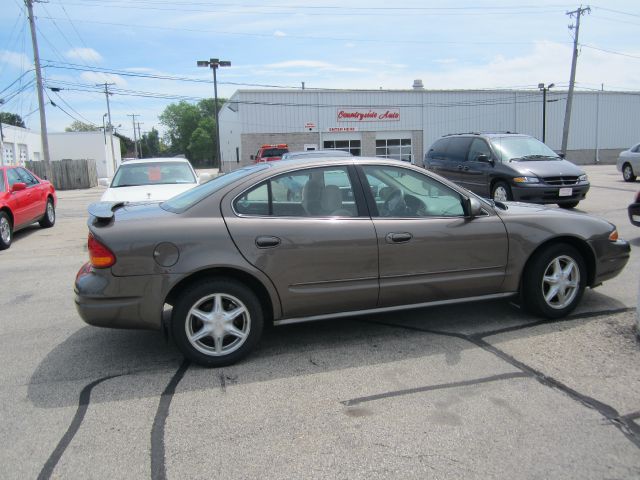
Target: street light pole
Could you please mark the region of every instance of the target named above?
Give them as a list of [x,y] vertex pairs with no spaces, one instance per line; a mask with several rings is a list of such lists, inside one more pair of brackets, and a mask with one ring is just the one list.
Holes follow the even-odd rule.
[[222,61],[218,59],[211,58],[209,61],[197,61],[197,67],[209,67],[213,70],[214,90],[214,102],[216,137],[216,143],[217,145],[216,152],[219,164],[219,171],[222,172],[223,168],[221,150],[220,142],[219,123],[218,107],[217,84],[217,80],[216,71],[219,66],[224,67],[231,66],[231,61]]
[[539,83],[538,88],[542,91],[543,95],[543,106],[542,137],[542,142],[545,143],[546,137],[546,114],[547,94],[548,90],[556,85],[552,83],[545,87],[545,83]]

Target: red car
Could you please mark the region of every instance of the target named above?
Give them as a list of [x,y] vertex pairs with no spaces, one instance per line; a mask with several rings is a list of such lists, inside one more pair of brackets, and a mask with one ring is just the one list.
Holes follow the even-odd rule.
[[254,163],[260,163],[280,160],[283,154],[289,152],[288,145],[286,144],[263,144],[260,148],[255,156],[251,156],[251,159],[254,160]]
[[12,244],[13,232],[28,226],[37,221],[44,228],[52,227],[55,222],[55,210],[57,199],[54,187],[49,181],[41,179],[26,169],[18,166],[0,166],[0,250],[7,249]]

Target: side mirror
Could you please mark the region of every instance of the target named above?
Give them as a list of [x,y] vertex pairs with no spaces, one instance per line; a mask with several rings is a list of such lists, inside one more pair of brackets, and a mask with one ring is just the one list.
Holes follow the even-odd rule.
[[250,155],[250,160],[254,160],[255,158],[255,156],[254,155]]
[[476,161],[487,163],[489,163],[492,165],[494,165],[494,161],[486,155],[485,154],[481,154],[476,157]]
[[11,192],[15,192],[25,190],[26,188],[26,184],[22,182],[15,182],[11,188]]
[[563,159],[564,159],[566,155],[564,154],[566,153],[561,152],[557,154],[559,155],[558,156]]
[[472,219],[482,215],[483,211],[480,203],[477,199],[473,197],[469,197],[466,201],[467,217]]

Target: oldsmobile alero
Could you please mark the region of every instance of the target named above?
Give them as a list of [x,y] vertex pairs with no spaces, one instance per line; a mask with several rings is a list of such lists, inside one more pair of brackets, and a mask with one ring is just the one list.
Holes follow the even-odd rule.
[[[167,330],[186,358],[205,366],[223,366],[238,361],[255,347],[267,322],[278,324],[495,298],[516,297],[529,312],[551,319],[565,316],[576,307],[586,287],[594,287],[618,274],[629,259],[630,245],[619,238],[614,224],[583,214],[531,204],[487,201],[430,172],[402,162],[377,158],[338,157],[327,160],[285,161],[255,165],[228,173],[162,203],[148,204],[100,202],[90,206],[88,248],[90,260],[78,273],[75,284],[77,310],[86,323],[104,327]],[[173,307],[168,321],[162,322],[165,305]],[[302,191],[293,196],[288,187],[301,184]]]

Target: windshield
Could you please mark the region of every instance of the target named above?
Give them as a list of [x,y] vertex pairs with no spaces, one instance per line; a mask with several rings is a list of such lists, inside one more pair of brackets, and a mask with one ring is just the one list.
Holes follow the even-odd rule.
[[557,154],[543,143],[532,137],[522,137],[514,136],[512,137],[495,137],[491,139],[493,145],[495,150],[498,154],[503,162],[511,160],[534,160],[538,159],[549,160],[553,159],[560,160]]
[[196,183],[196,179],[193,171],[189,164],[184,162],[146,162],[144,163],[124,164],[120,166],[111,184],[111,188],[145,185],[166,184],[173,184]]
[[265,149],[262,154],[263,159],[265,157],[281,157],[283,154],[288,152],[288,149],[272,148],[270,149]]
[[251,165],[217,177],[210,181],[197,186],[166,201],[161,204],[161,208],[174,213],[180,213],[185,211],[205,198],[237,180],[251,173],[263,170],[270,167],[268,165],[262,164]]

